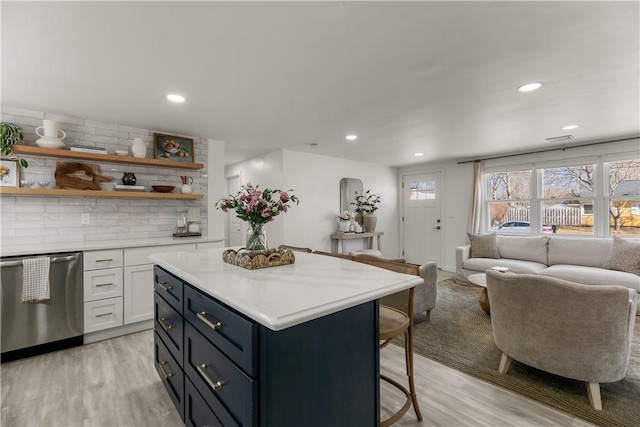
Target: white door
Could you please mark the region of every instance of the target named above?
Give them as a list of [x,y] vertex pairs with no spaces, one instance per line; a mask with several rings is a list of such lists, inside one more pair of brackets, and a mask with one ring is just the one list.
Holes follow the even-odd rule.
[[[227,217],[227,246],[242,246],[241,229],[241,220],[236,215],[234,210],[229,210]],[[235,176],[227,179],[228,185],[228,193],[232,195],[236,195],[240,189],[239,176]]]
[[403,177],[403,226],[404,246],[403,255],[409,263],[422,264],[431,260],[441,266],[441,199],[440,172],[432,172],[427,174],[407,175]]

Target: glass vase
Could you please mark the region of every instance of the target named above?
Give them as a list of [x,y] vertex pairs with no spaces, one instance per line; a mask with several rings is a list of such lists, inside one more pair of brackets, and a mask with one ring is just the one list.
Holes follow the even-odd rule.
[[245,247],[246,251],[252,254],[257,254],[265,252],[269,250],[266,235],[266,230],[264,226],[266,224],[251,224],[250,222],[247,232],[246,241],[246,245]]

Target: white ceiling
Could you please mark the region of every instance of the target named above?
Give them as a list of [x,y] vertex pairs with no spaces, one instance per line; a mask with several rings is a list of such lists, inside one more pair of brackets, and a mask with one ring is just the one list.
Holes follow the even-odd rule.
[[[445,159],[465,159],[553,147],[544,139],[570,133],[576,138],[571,145],[640,134],[640,2],[132,2],[1,2],[2,64],[2,104],[225,141],[227,164],[282,148],[394,166]],[[534,81],[545,83],[541,90],[526,94],[515,91],[520,84]],[[180,105],[167,102],[164,97],[171,92],[183,94],[188,100]],[[581,126],[574,131],[562,131],[562,126],[575,123]],[[358,141],[344,141],[346,133],[357,133]],[[417,151],[426,153],[422,158],[412,156]]]

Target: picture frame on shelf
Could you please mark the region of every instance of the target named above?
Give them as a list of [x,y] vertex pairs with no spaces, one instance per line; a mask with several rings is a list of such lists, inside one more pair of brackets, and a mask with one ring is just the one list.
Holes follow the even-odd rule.
[[195,162],[194,155],[194,143],[193,139],[179,136],[156,133],[154,133],[154,159],[177,161],[178,162],[193,163]]
[[19,168],[18,161],[14,160],[0,159],[0,187],[9,187],[18,188],[19,186],[18,174]]

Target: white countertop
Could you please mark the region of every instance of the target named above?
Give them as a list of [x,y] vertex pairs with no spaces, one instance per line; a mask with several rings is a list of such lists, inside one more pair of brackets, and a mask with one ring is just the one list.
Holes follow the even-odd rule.
[[117,240],[58,243],[39,245],[2,245],[0,254],[2,257],[54,253],[60,252],[81,251],[115,249],[182,244],[196,243],[223,242],[224,238],[204,237],[191,237],[179,238],[167,237],[165,238],[159,238],[141,239],[121,241]]
[[294,252],[296,259],[295,264],[254,270],[248,270],[222,261],[223,248],[194,252],[160,253],[149,256],[155,263],[216,299],[221,301],[272,330],[280,330],[382,297],[423,283],[421,277],[397,273],[361,263],[323,255]]

